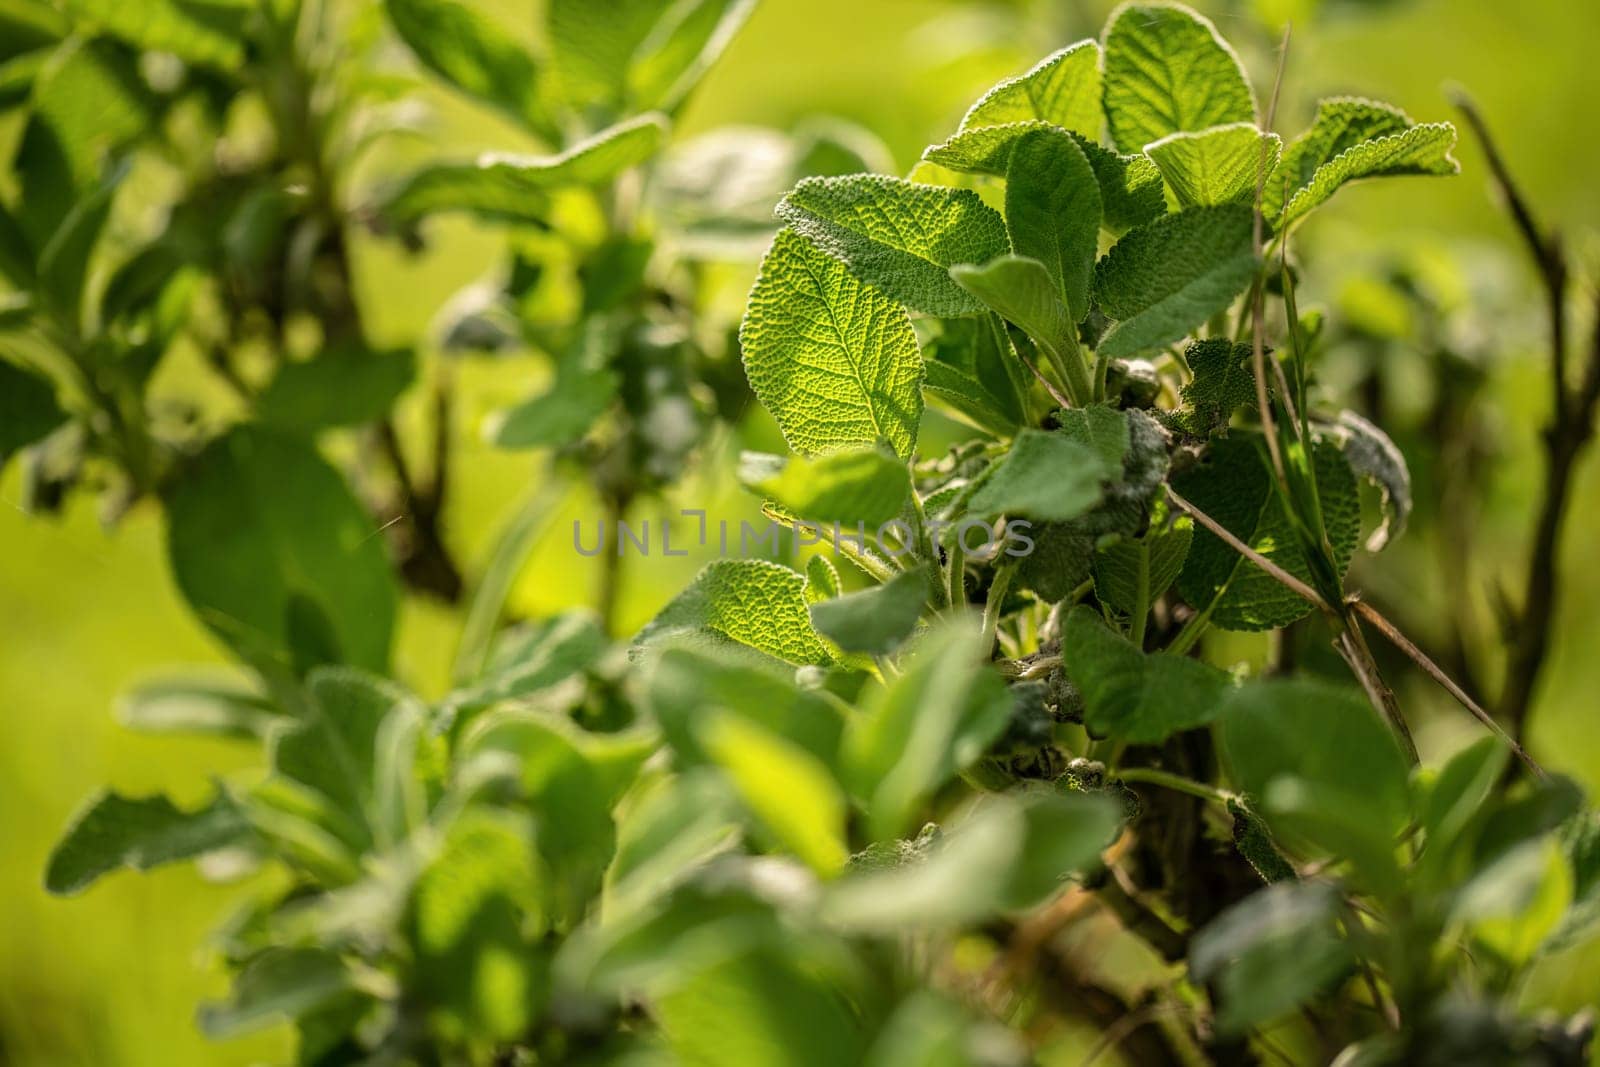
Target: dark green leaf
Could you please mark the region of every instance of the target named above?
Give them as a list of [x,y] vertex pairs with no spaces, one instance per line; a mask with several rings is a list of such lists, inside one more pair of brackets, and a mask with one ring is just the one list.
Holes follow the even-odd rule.
[[924,345],[925,373],[923,388],[968,417],[976,425],[1002,436],[1012,436],[1027,418],[1025,399],[1029,388],[1026,373],[1000,318],[992,314],[942,321],[938,334]]
[[1012,447],[968,501],[971,514],[989,517],[1002,515],[1026,517],[1045,521],[1062,521],[1082,515],[1102,500],[1101,482],[1117,476],[1121,470],[1107,465],[1099,453],[1061,433],[1025,429],[1015,438]]
[[1188,553],[1193,535],[1192,523],[1186,516],[1169,525],[1155,525],[1141,537],[1123,537],[1097,550],[1093,565],[1096,596],[1103,603],[1124,615],[1131,615],[1140,610],[1147,610],[1178,577]]
[[249,961],[236,977],[227,1002],[202,1004],[198,1014],[199,1027],[206,1035],[216,1039],[227,1038],[262,1028],[287,1018],[296,1018],[324,1005],[353,988],[353,979],[336,954],[318,948],[269,948]]
[[488,427],[489,438],[499,447],[507,449],[524,449],[565,446],[577,440],[594,427],[616,398],[620,384],[619,376],[609,368],[589,371],[564,369],[548,390],[498,414]]
[[1069,677],[1084,697],[1085,725],[1093,735],[1136,744],[1158,744],[1174,733],[1202,725],[1216,717],[1230,685],[1227,674],[1193,659],[1162,653],[1147,654],[1107,627],[1094,610],[1081,604],[1068,615],[1063,630],[1063,660]]
[[1172,416],[1173,422],[1193,436],[1206,437],[1226,430],[1236,410],[1256,402],[1255,381],[1251,363],[1253,352],[1251,345],[1231,342],[1222,338],[1208,338],[1191,342],[1184,352],[1193,378],[1183,386],[1181,395],[1185,408]]
[[[1051,130],[1036,130],[1016,140],[1007,167],[1005,223],[1014,251],[1042,262],[1068,305],[1073,323],[1082,320],[1088,311],[1089,290],[1097,251],[1102,208],[1098,183],[1087,158],[1068,134]],[[990,257],[967,257],[964,262],[981,262]]]
[[143,871],[168,863],[184,860],[249,841],[252,829],[240,808],[225,794],[220,793],[205,807],[189,813],[179,809],[164,795],[130,799],[114,792],[104,792],[92,799],[77,816],[51,854],[45,879],[47,891],[61,896],[81,892],[100,877],[121,867]]
[[890,653],[910,636],[919,620],[929,594],[929,574],[920,568],[897,574],[883,585],[812,604],[810,608],[811,619],[816,631],[833,642],[846,652],[879,655]]
[[334,345],[309,360],[284,363],[256,401],[261,420],[291,431],[307,432],[371,422],[383,417],[416,376],[415,350],[408,348],[379,353],[358,345]]
[[0,359],[0,471],[13,454],[43,438],[67,419],[57,403],[54,387],[46,380],[4,359]]
[[549,128],[538,97],[538,70],[525,48],[473,9],[455,0],[384,0],[391,25],[422,64],[458,88],[485,101],[541,133]]

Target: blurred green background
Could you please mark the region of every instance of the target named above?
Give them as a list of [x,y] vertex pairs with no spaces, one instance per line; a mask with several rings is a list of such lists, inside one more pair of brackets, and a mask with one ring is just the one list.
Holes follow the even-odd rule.
[[[274,1030],[228,1046],[206,1043],[191,1023],[195,1003],[224,989],[204,945],[238,891],[213,888],[187,869],[113,878],[78,901],[49,900],[39,885],[47,851],[78,803],[103,782],[134,794],[165,787],[181,800],[198,798],[210,777],[242,766],[254,752],[219,742],[136,736],[115,724],[116,694],[167,666],[221,661],[219,653],[179,602],[164,565],[159,513],[145,505],[108,533],[84,498],[58,523],[21,513],[15,466],[0,488],[0,699],[7,721],[0,768],[0,1063],[161,1065],[281,1060],[288,1041]],[[1277,128],[1291,135],[1308,121],[1315,97],[1345,92],[1394,101],[1420,120],[1453,118],[1442,87],[1457,81],[1475,94],[1541,216],[1566,228],[1590,290],[1597,256],[1600,70],[1591,47],[1600,36],[1600,5],[1584,0],[1501,3],[1271,0],[1234,4],[1196,3],[1240,49],[1259,87],[1269,85],[1280,20],[1296,24]],[[980,91],[1068,41],[1097,33],[1110,3],[992,4],[906,0],[766,0],[696,96],[680,136],[731,123],[782,126],[819,113],[849,117],[882,136],[905,171],[926,144],[943,139]],[[1538,483],[1536,432],[1545,415],[1540,313],[1523,251],[1490,196],[1479,151],[1462,144],[1463,177],[1450,181],[1394,182],[1348,191],[1299,241],[1309,258],[1308,297],[1337,304],[1388,249],[1422,250],[1450,264],[1487,264],[1507,296],[1479,345],[1492,356],[1496,476],[1483,486],[1478,567],[1454,580],[1515,590]],[[1600,571],[1591,563],[1600,508],[1600,460],[1588,459],[1569,520],[1558,639],[1535,712],[1531,741],[1538,757],[1600,792],[1600,616]],[[423,258],[406,259],[393,243],[358,247],[364,298],[380,342],[425,339],[439,306],[496,260],[499,237],[463,224],[440,232]],[[450,534],[463,559],[481,560],[498,525],[530,487],[534,463],[477,445],[481,415],[528,393],[538,365],[512,362],[468,371]],[[595,574],[570,548],[571,519],[593,513],[575,491],[522,575],[514,601],[518,611],[537,614],[588,600]],[[1402,603],[1425,644],[1446,603],[1432,540],[1420,535],[1364,566],[1356,580]],[[438,692],[454,641],[453,619],[435,606],[412,602],[406,611],[399,670],[425,693]],[[430,154],[523,145],[490,119],[440,95]],[[653,560],[628,572],[622,608],[624,630],[640,624],[691,575],[697,561]],[[728,483],[733,442],[710,454],[669,505],[705,506],[736,521],[751,508]],[[1526,995],[1571,1006],[1600,1000],[1600,963],[1547,965]],[[1412,685],[1407,706],[1432,708],[1420,734],[1425,752],[1441,753],[1469,734],[1430,692]],[[527,0],[496,0],[485,7],[532,36]],[[731,315],[747,279],[730,277]],[[1417,469],[1439,458],[1411,455]]]

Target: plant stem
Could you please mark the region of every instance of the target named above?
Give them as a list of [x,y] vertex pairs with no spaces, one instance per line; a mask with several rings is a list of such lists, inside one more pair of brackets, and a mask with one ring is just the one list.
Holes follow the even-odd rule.
[[1136,767],[1118,770],[1111,776],[1125,783],[1145,783],[1162,787],[1202,799],[1223,804],[1238,798],[1235,794],[1201,782],[1154,768]]
[[992,652],[1003,601],[1009,589],[1017,564],[1013,561],[1007,561],[996,568],[986,599],[982,620],[982,644],[986,652]]

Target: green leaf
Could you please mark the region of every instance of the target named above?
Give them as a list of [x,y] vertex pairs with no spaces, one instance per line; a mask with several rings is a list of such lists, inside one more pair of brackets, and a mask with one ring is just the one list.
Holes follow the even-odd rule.
[[911,490],[910,472],[905,461],[880,447],[848,449],[815,457],[788,459],[756,453],[743,453],[739,477],[743,484],[803,519],[823,523],[842,523],[854,530],[860,522],[873,529],[900,515]]
[[1241,200],[1253,201],[1256,190],[1277,163],[1282,149],[1282,140],[1275,133],[1263,133],[1251,122],[1240,122],[1198,131],[1172,133],[1146,146],[1145,153],[1161,172],[1179,207],[1210,206]]
[[385,9],[396,32],[424,66],[457,88],[494,106],[540,133],[549,127],[538,96],[539,71],[527,51],[487,18],[456,0],[385,0]]
[[1101,80],[1099,46],[1094,40],[1084,40],[1061,49],[1047,57],[1025,73],[998,83],[973,105],[961,121],[960,130],[999,126],[1021,121],[1037,119],[1078,133],[1092,140],[1098,140],[1102,123],[1100,103]]
[[661,899],[707,861],[732,849],[742,838],[741,814],[721,772],[701,767],[644,785],[639,796],[619,815],[616,854],[606,873],[602,910],[609,916],[627,913]]
[[[1238,432],[1210,443],[1210,460],[1175,477],[1173,486],[1189,501],[1259,553],[1308,584],[1315,581],[1298,533],[1285,511],[1258,435]],[[1177,586],[1184,599],[1199,610],[1211,609],[1212,622],[1231,630],[1262,630],[1283,627],[1309,613],[1313,606],[1250,562],[1211,532],[1198,529]],[[1341,577],[1348,565],[1359,533],[1359,496],[1351,470],[1334,444],[1319,441],[1313,451],[1321,512]]]
[[797,687],[792,670],[734,644],[721,647],[671,647],[662,652],[647,674],[649,706],[669,743],[682,761],[704,763],[708,759],[696,732],[696,722],[707,710],[716,708],[741,715],[830,765],[836,761],[844,723],[841,707],[819,691]]
[[624,106],[629,66],[638,50],[659,20],[666,6],[658,0],[617,0],[600,6],[588,0],[550,0],[546,7],[546,29],[550,50],[550,59],[562,98],[580,113],[593,108],[603,114],[618,112]]
[[1052,365],[1062,367],[1069,378],[1067,383],[1070,395],[1081,398],[1087,391],[1088,374],[1077,341],[1070,311],[1046,268],[1038,260],[1016,255],[1004,255],[980,265],[965,264],[951,268],[951,277],[997,313],[1023,330],[1051,356]]
[[383,417],[416,376],[416,356],[411,347],[378,353],[356,344],[334,344],[311,359],[284,363],[257,399],[257,413],[262,420],[290,431],[315,432],[328,428],[369,423]]
[[1416,125],[1405,113],[1389,105],[1355,98],[1342,97],[1320,100],[1313,124],[1288,146],[1277,169],[1270,176],[1263,197],[1263,213],[1280,230],[1327,200],[1347,181],[1389,175],[1449,175],[1459,172],[1459,165],[1449,154],[1455,143],[1455,128],[1447,123]]
[[[1087,158],[1068,134],[1051,130],[1037,130],[1017,139],[1008,162],[1004,221],[1015,253],[1041,261],[1068,305],[1073,323],[1080,321],[1087,315],[1090,284],[1097,252],[1102,208],[1098,182]],[[986,257],[969,257],[968,262],[982,262]]]
[[983,316],[942,320],[937,334],[924,345],[925,373],[923,388],[969,418],[974,424],[1002,436],[1012,436],[1027,419],[1026,400],[1029,388],[1021,362],[1002,321],[992,313]]
[[1339,934],[1340,895],[1336,886],[1325,883],[1277,882],[1233,905],[1196,934],[1190,952],[1190,971],[1195,983],[1215,984],[1221,1004],[1216,1020],[1219,1031],[1235,1035],[1289,1013],[1347,973],[1355,962],[1352,950]]
[[[1102,204],[1102,226],[1115,235],[1162,215],[1166,209],[1161,172],[1142,154],[1122,156],[1074,132],[1071,137],[1088,160],[1099,184]],[[1036,131],[1060,129],[1046,122],[1022,121],[1004,125],[963,130],[942,144],[929,147],[922,156],[925,161],[959,172],[1005,177],[1016,141]]]
[[969,512],[986,518],[1002,515],[1026,517],[1043,521],[1062,521],[1082,515],[1101,501],[1103,481],[1120,475],[1120,467],[1107,467],[1103,455],[1061,433],[1023,429],[1014,440],[1010,451],[994,466],[981,487],[969,498]]
[[842,871],[849,854],[845,839],[846,801],[826,766],[813,755],[743,717],[726,713],[714,714],[701,719],[696,728],[701,745],[725,772],[747,808],[779,847],[811,867],[820,877],[831,877]]
[[498,1041],[511,1041],[524,1034],[541,1009],[548,990],[548,950],[524,939],[523,928],[544,922],[537,881],[538,861],[533,845],[533,828],[528,818],[497,809],[470,808],[448,827],[438,851],[418,878],[413,893],[410,921],[417,959],[417,992],[468,1031]]
[[1192,376],[1191,380],[1183,386],[1181,393],[1184,408],[1172,416],[1172,421],[1191,436],[1204,437],[1226,431],[1235,411],[1256,401],[1252,346],[1248,344],[1232,342],[1224,338],[1207,338],[1191,342],[1184,351]]
[[626,74],[627,97],[632,106],[675,111],[704,76],[755,9],[757,0],[691,0],[667,5],[665,13],[635,51]]
[[935,841],[925,858],[885,870],[869,870],[853,874],[830,887],[822,903],[822,916],[835,926],[867,932],[956,928],[1000,914],[1030,908],[1062,889],[1068,876],[1096,864],[1100,852],[1112,842],[1122,819],[1119,806],[1103,796],[1031,790],[1018,793],[982,795],[942,839]]
[[474,164],[439,164],[426,167],[409,176],[383,205],[383,214],[398,225],[408,225],[430,214],[452,211],[468,212],[492,220],[543,223],[548,213],[548,193],[554,189],[601,185],[655,155],[664,141],[668,125],[666,117],[654,112],[623,121],[571,146],[556,155],[545,156],[487,153]]
[[487,436],[496,446],[506,449],[527,449],[565,446],[577,440],[594,427],[616,398],[621,382],[617,373],[609,368],[587,371],[562,369],[549,389],[515,406],[495,414],[486,425]]
[[141,684],[121,695],[117,703],[117,719],[127,728],[150,733],[190,733],[242,738],[264,738],[282,718],[271,702],[235,683],[201,677],[180,677]]
[[[168,493],[167,551],[178,587],[204,624],[254,666],[278,670],[340,660],[380,672],[386,667],[398,600],[387,555],[370,519],[337,472],[306,442],[258,428],[239,427],[211,443],[192,462]],[[305,642],[308,621],[323,632],[313,648]]]
[[975,628],[959,618],[932,630],[918,642],[899,677],[863,698],[860,714],[850,721],[841,755],[847,784],[866,804],[873,839],[882,840],[902,835],[926,797],[980,757],[1009,722],[1012,700],[1000,677],[984,666],[985,649]]
[[1252,209],[1245,204],[1192,209],[1160,218],[1125,235],[1095,267],[1094,301],[1115,323],[1098,344],[1097,353],[1109,357],[1127,356],[1177,341],[1212,315],[1227,308],[1252,279],[1257,265],[1252,246]]
[[806,593],[808,602],[813,604],[839,596],[841,592],[841,581],[838,571],[825,555],[813,555],[807,562],[806,568],[807,586]]
[[1094,557],[1093,574],[1097,599],[1122,614],[1130,616],[1141,610],[1146,610],[1177,580],[1189,551],[1193,534],[1192,522],[1186,516],[1168,525],[1152,523],[1151,529],[1141,537],[1123,537],[1099,549]]
[[1239,59],[1207,19],[1180,5],[1126,3],[1113,13],[1106,29],[1103,101],[1113,143],[1123,152],[1137,153],[1153,142],[1178,131],[1195,131],[1236,122],[1256,122],[1253,95]]
[[351,991],[355,982],[337,955],[324,949],[272,947],[253,957],[237,975],[227,1002],[202,1004],[198,1013],[198,1026],[209,1038],[223,1039],[260,1029],[287,1018],[298,1018]]
[[0,471],[13,454],[43,438],[66,420],[67,416],[57,404],[54,386],[49,381],[4,359],[0,359]]
[[844,261],[855,275],[911,309],[939,316],[971,315],[982,311],[984,306],[952,281],[947,269],[956,263],[981,262],[1007,251],[1006,222],[972,191],[916,183],[880,175],[867,174],[802,180],[777,206],[777,215],[822,250]]
[[737,642],[788,663],[826,665],[833,659],[812,628],[804,593],[805,576],[778,564],[752,559],[720,559],[708,564],[688,587],[660,611],[635,638],[635,648],[677,634],[702,634],[715,640]]
[[1094,610],[1081,604],[1068,615],[1063,631],[1063,662],[1069,677],[1083,695],[1085,707],[1084,724],[1091,734],[1133,744],[1159,744],[1175,733],[1209,723],[1219,712],[1230,685],[1228,675],[1195,659],[1158,652],[1148,654],[1106,626]]
[[241,809],[225,793],[220,793],[206,806],[190,813],[179,809],[164,795],[132,799],[110,791],[99,794],[83,808],[51,853],[45,878],[45,889],[58,896],[80,893],[100,877],[121,867],[143,871],[250,841],[252,830]]
[[1574,898],[1574,875],[1558,844],[1548,836],[1521,843],[1500,856],[1458,889],[1451,918],[1464,924],[1474,942],[1512,969],[1523,966],[1532,958],[1546,938],[1555,933]]
[[815,603],[810,606],[811,620],[817,632],[831,640],[845,652],[882,655],[892,652],[910,636],[920,618],[929,594],[929,575],[924,567],[897,574],[882,585]]
[[70,32],[70,26],[65,17],[51,5],[33,0],[3,0],[0,4],[0,63],[6,63],[20,56],[46,49],[56,44]]
[[540,622],[518,626],[498,635],[487,662],[471,684],[451,694],[448,703],[455,708],[477,708],[508,700],[526,699],[547,690],[594,666],[608,650],[608,639],[593,615],[581,610],[568,612]]
[[1390,730],[1357,691],[1310,678],[1255,680],[1229,693],[1220,716],[1222,748],[1237,783],[1278,830],[1279,797],[1273,788],[1281,779],[1302,782],[1317,791],[1317,799],[1335,806],[1325,810],[1356,829],[1375,851],[1387,852],[1410,817],[1407,762]]
[[110,216],[114,195],[124,172],[119,169],[75,204],[40,252],[38,267],[38,283],[58,318],[75,334],[88,326],[89,310],[85,303],[85,293],[90,271],[90,262]]
[[91,26],[97,26],[143,51],[171,53],[188,63],[231,69],[240,65],[245,56],[245,40],[241,25],[243,13],[224,4],[174,0],[142,0],[136,6],[109,0],[68,0],[66,7],[73,16]]
[[1378,552],[1403,533],[1413,507],[1410,471],[1404,455],[1383,430],[1353,411],[1345,410],[1340,412],[1333,426],[1329,429],[1328,438],[1337,444],[1356,477],[1370,482],[1379,490],[1384,518],[1364,545],[1369,552]]
[[914,448],[921,411],[922,357],[905,310],[858,279],[845,266],[788,228],[774,238],[749,299],[739,336],[746,372],[756,396],[773,415],[791,449],[805,457],[849,445],[887,442],[897,456],[908,457]]

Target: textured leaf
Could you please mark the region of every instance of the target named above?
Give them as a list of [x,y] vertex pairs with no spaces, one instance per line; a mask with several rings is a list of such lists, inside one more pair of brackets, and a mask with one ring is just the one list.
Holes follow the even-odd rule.
[[1096,598],[1124,615],[1131,615],[1141,609],[1145,610],[1171,586],[1181,571],[1192,541],[1193,530],[1191,521],[1185,517],[1169,526],[1153,526],[1142,538],[1123,537],[1098,550],[1093,563]]
[[[1289,145],[1263,192],[1263,213],[1283,226],[1329,197],[1342,181],[1384,173],[1455,173],[1458,167],[1447,153],[1454,142],[1454,131],[1446,124],[1418,127],[1403,111],[1386,104],[1351,97],[1339,97],[1320,100],[1312,125]],[[1364,145],[1384,146],[1365,148],[1352,158],[1333,167],[1336,160]],[[1279,218],[1287,204],[1303,200],[1295,214]],[[1376,165],[1380,171],[1366,171],[1362,168]],[[1312,194],[1313,188],[1320,185],[1322,191]],[[1399,166],[1398,172],[1383,168]]]
[[459,210],[492,219],[543,223],[548,209],[547,192],[557,188],[600,185],[655,155],[664,140],[668,124],[663,116],[651,113],[621,122],[567,148],[557,155],[543,156],[487,153],[474,164],[440,164],[426,167],[408,177],[384,204],[384,215],[399,224],[409,224],[429,214]]
[[257,400],[258,414],[262,420],[286,429],[306,431],[371,422],[383,417],[416,376],[415,351],[409,348],[377,353],[359,345],[330,347],[310,360],[284,363]]
[[892,652],[913,633],[928,597],[929,576],[926,570],[919,568],[895,575],[884,584],[812,604],[810,609],[811,619],[817,631],[847,652],[880,655]]
[[962,120],[960,130],[998,126],[1021,121],[1037,119],[1079,133],[1092,140],[1098,140],[1102,122],[1100,102],[1101,81],[1099,46],[1094,40],[1084,40],[1057,51],[1023,74],[998,83],[972,106]]
[[[1274,487],[1259,436],[1237,433],[1211,442],[1211,460],[1176,477],[1173,485],[1184,497],[1262,555],[1308,583],[1313,580],[1305,554]],[[1177,586],[1186,601],[1201,611],[1211,607],[1213,622],[1227,629],[1260,630],[1282,627],[1312,611],[1311,605],[1251,563],[1208,530],[1198,529]],[[1324,521],[1341,576],[1347,567],[1359,533],[1359,497],[1351,470],[1334,444],[1321,441],[1314,450],[1317,483]]]
[[839,596],[841,592],[841,581],[838,571],[825,555],[813,555],[807,562],[806,570],[808,602],[813,604]]
[[141,50],[171,53],[189,63],[225,68],[237,67],[244,58],[244,38],[241,13],[225,5],[177,0],[142,0],[137,4],[120,3],[115,0],[68,0],[67,10],[87,24],[96,25]]
[[699,633],[743,644],[783,661],[796,664],[828,664],[832,658],[812,628],[804,593],[805,576],[780,565],[761,560],[721,559],[708,564],[689,587],[672,600],[639,634],[634,642],[639,646],[674,634]]
[[1108,468],[1101,454],[1061,433],[1024,429],[1016,437],[1009,452],[994,466],[982,486],[971,496],[968,507],[973,515],[990,517],[1002,515],[1031,518],[1046,522],[1068,520],[1083,514],[1102,500],[1101,482],[1120,474],[1120,466]]
[[366,510],[357,502],[339,474],[304,441],[256,428],[241,427],[210,443],[175,484],[167,500],[169,557],[179,589],[205,624],[253,665],[308,667],[318,662],[346,662],[381,672],[386,666],[398,599],[387,554]]
[[1338,932],[1342,900],[1334,884],[1284,882],[1263,889],[1228,908],[1195,936],[1190,952],[1190,970],[1196,983],[1215,983],[1221,1004],[1216,1019],[1220,1032],[1237,1034],[1290,1012],[1332,984],[1354,966],[1354,953]]
[[561,96],[579,112],[592,108],[614,113],[625,104],[628,71],[634,57],[659,20],[666,5],[657,0],[617,0],[601,5],[588,0],[550,0],[546,7],[546,31],[550,48],[550,60]]
[[[1005,223],[1014,252],[1041,261],[1062,295],[1076,324],[1088,313],[1089,290],[1097,251],[1102,207],[1098,183],[1087,158],[1068,134],[1051,130],[1036,130],[1017,139],[1008,163],[1005,202]],[[964,260],[982,263],[988,256]]]
[[565,446],[577,440],[594,427],[615,400],[620,384],[618,374],[610,369],[566,371],[564,367],[549,389],[493,416],[486,428],[490,440],[501,449],[524,449]]
[[1066,383],[1073,396],[1086,392],[1088,377],[1082,356],[1076,345],[1075,329],[1070,311],[1045,267],[1039,261],[1026,257],[1006,254],[981,265],[961,265],[951,268],[951,278],[978,297],[994,311],[1023,330],[1051,355],[1054,364],[1066,367],[1069,375],[1076,370],[1081,381],[1075,389],[1071,381]]
[[458,0],[384,0],[391,25],[421,63],[454,86],[497,107],[515,119],[541,131],[547,127],[538,96],[538,69],[527,51],[486,18]]
[[792,459],[747,452],[741,458],[740,481],[803,519],[824,523],[840,522],[854,529],[859,521],[873,529],[900,514],[912,486],[906,462],[881,448],[860,448],[826,454],[812,459]]
[[1257,266],[1252,246],[1252,210],[1247,204],[1192,209],[1160,218],[1125,235],[1096,266],[1094,302],[1116,323],[1102,338],[1096,352],[1107,357],[1127,356],[1177,341],[1218,311],[1225,310],[1248,284]]
[[75,819],[51,854],[45,880],[46,889],[53,894],[68,895],[80,892],[102,876],[123,866],[142,871],[246,842],[251,836],[251,828],[241,809],[224,794],[219,794],[205,807],[189,813],[179,809],[164,795],[130,799],[114,792],[104,792],[93,799]]
[[1067,674],[1084,698],[1084,725],[1094,735],[1134,744],[1158,744],[1177,732],[1203,725],[1215,718],[1230,687],[1228,675],[1197,660],[1159,652],[1147,654],[1105,625],[1094,610],[1081,604],[1068,615],[1063,630],[1062,651]]
[[742,717],[724,713],[703,718],[698,729],[701,745],[727,774],[743,803],[780,848],[801,860],[824,878],[841,872],[849,855],[845,840],[846,800],[826,766],[811,754]]
[[46,380],[4,359],[0,359],[0,471],[14,453],[44,437],[66,420],[66,415],[57,404],[54,387]]
[[448,703],[457,708],[486,706],[506,700],[525,699],[544,692],[595,665],[608,650],[608,639],[592,615],[579,609],[538,622],[521,624],[498,635],[484,668],[470,684],[450,695]]
[[1263,133],[1252,123],[1244,122],[1215,127],[1201,131],[1173,133],[1146,146],[1145,153],[1162,173],[1180,208],[1217,205],[1240,200],[1253,200],[1258,185],[1277,163],[1282,149],[1282,140],[1275,133]]
[[921,410],[922,357],[905,310],[858,280],[842,264],[787,228],[775,237],[750,296],[740,333],[745,368],[755,395],[773,415],[791,449],[805,456],[846,446],[886,441],[898,456],[907,457],[913,452]]
[[955,775],[981,757],[1010,721],[1012,699],[1002,680],[983,663],[986,653],[975,627],[958,618],[928,632],[915,647],[897,678],[863,698],[861,713],[850,721],[841,754],[845,780],[854,794],[865,802],[875,841],[899,837],[911,823],[921,803]]
[[924,345],[925,373],[923,388],[968,417],[975,424],[1003,436],[1010,436],[1025,422],[1028,387],[1023,367],[1002,321],[992,313],[983,316],[943,320],[938,334]]
[[202,1004],[197,1016],[200,1029],[209,1037],[219,1040],[262,1028],[285,1018],[296,1018],[353,989],[354,981],[336,954],[320,948],[291,948],[271,947],[252,958],[236,976],[228,1002]]
[[1008,251],[1005,221],[972,191],[920,184],[878,174],[804,179],[777,205],[777,215],[823,250],[845,262],[857,277],[913,310],[950,317],[982,312],[984,306],[952,281],[947,269],[956,263],[982,262]]
[[1184,385],[1181,392],[1184,408],[1172,416],[1172,421],[1187,433],[1197,437],[1207,437],[1226,430],[1235,411],[1256,401],[1252,345],[1232,342],[1222,338],[1207,338],[1191,342],[1184,353],[1192,375],[1190,382]]
[[1240,61],[1209,20],[1180,5],[1126,3],[1113,14],[1106,30],[1103,100],[1112,140],[1119,150],[1131,154],[1172,133],[1256,120],[1253,96]]
[[[1071,137],[1088,160],[1100,186],[1103,226],[1115,235],[1160,216],[1166,209],[1161,174],[1143,154],[1122,156],[1074,132]],[[1013,148],[1019,139],[1034,132],[1060,128],[1041,121],[1022,121],[1004,125],[963,130],[942,144],[928,147],[922,159],[954,171],[1005,178]]]
[[1404,531],[1413,506],[1410,471],[1404,456],[1387,434],[1368,420],[1352,411],[1347,410],[1340,412],[1330,437],[1340,448],[1355,475],[1371,482],[1380,492],[1385,518],[1368,538],[1365,547],[1370,552],[1379,552]]

